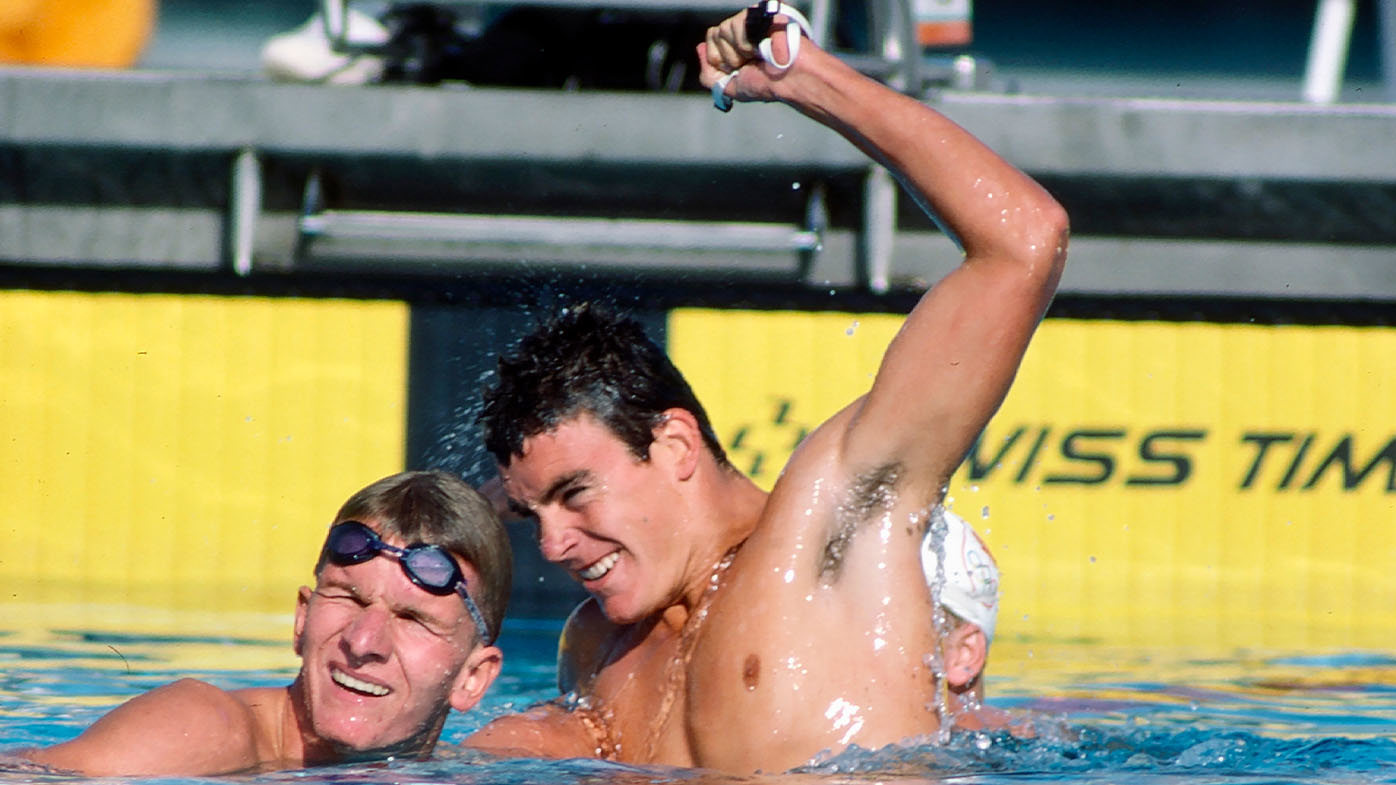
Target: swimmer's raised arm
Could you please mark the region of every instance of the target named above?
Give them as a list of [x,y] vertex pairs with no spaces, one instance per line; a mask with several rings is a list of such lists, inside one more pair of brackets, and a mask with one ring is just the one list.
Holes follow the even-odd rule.
[[[744,11],[711,30],[699,50],[703,84],[710,86],[726,72],[739,71],[725,90],[739,101],[779,101],[834,129],[893,172],[914,198],[961,243],[965,262],[936,285],[913,310],[885,356],[870,394],[833,422],[844,424],[839,450],[842,465],[854,471],[897,463],[903,476],[932,502],[1006,393],[1031,336],[1055,290],[1064,263],[1069,223],[1063,209],[1043,188],[938,111],[863,76],[838,59],[805,41],[792,67],[783,71],[759,60],[744,33]],[[771,38],[777,61],[789,59],[781,24]]]

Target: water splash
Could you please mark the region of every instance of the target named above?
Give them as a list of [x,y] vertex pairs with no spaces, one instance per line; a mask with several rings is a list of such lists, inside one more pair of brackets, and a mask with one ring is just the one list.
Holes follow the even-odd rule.
[[949,727],[952,721],[948,697],[944,687],[946,674],[943,655],[939,642],[945,640],[951,630],[951,621],[942,604],[942,595],[947,571],[945,567],[945,542],[949,529],[944,507],[938,504],[930,511],[930,521],[926,535],[939,567],[929,587],[931,593],[932,619],[937,645],[923,657],[923,662],[936,681],[934,705],[927,707],[937,720],[936,741],[943,743],[949,739]]
[[[1054,780],[1079,780],[1082,775],[1098,774],[1102,782],[1150,782],[1146,777],[1163,777],[1170,781],[1207,781],[1246,782],[1238,777],[1261,775],[1266,783],[1319,777],[1322,782],[1373,782],[1359,773],[1389,773],[1396,764],[1396,741],[1388,739],[1276,739],[1242,731],[1220,733],[1203,729],[1169,730],[1100,728],[1087,726],[1061,727],[1058,731],[1027,740],[1008,733],[960,732],[942,744],[895,745],[872,751],[854,747],[834,757],[814,762],[796,771],[821,774],[905,775],[932,772],[940,776],[995,773]],[[1198,775],[1210,775],[1216,779],[1198,780]]]

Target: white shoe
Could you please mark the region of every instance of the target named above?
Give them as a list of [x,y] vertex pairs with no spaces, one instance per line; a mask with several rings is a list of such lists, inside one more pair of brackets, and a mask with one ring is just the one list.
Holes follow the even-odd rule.
[[[264,70],[274,79],[335,84],[363,84],[379,80],[384,70],[383,58],[369,55],[351,55],[335,52],[330,46],[322,16],[317,12],[302,26],[268,39],[262,48],[261,59]],[[346,9],[346,40],[352,44],[372,46],[386,44],[390,37],[389,30],[371,16],[352,9]]]

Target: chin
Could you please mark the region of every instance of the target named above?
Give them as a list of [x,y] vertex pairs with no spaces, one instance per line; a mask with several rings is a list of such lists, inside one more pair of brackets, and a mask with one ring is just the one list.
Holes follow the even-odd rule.
[[612,597],[600,600],[601,609],[608,621],[618,625],[628,625],[638,623],[660,611],[656,610],[643,608],[632,602],[627,602],[625,598]]
[[423,735],[419,734],[393,741],[381,738],[360,738],[346,734],[337,738],[329,738],[347,759],[369,759],[400,755],[411,755],[429,751],[433,745],[427,742]]

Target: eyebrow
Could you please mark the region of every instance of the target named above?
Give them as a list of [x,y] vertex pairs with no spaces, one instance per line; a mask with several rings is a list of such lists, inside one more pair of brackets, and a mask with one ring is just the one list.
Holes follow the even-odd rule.
[[[432,612],[420,608],[410,603],[389,602],[386,598],[381,598],[390,612],[397,615],[405,614],[431,625],[445,629],[454,626],[448,620]],[[345,592],[360,602],[371,601],[357,587],[352,581],[332,579],[318,581],[316,591],[323,589],[334,589]]]
[[[555,479],[539,497],[537,502],[537,506],[545,506],[552,503],[571,486],[577,483],[590,478],[592,473],[589,469],[583,468],[570,472]],[[534,507],[511,497],[506,500],[509,509],[522,517],[537,517]]]
[[543,505],[552,503],[571,486],[591,476],[591,470],[582,468],[561,476],[552,482],[540,497],[539,503]]

